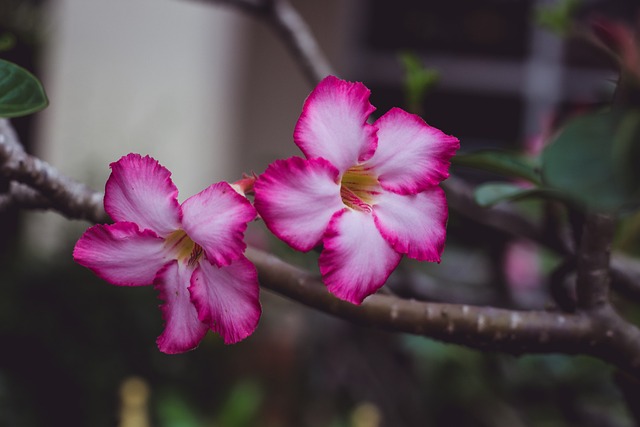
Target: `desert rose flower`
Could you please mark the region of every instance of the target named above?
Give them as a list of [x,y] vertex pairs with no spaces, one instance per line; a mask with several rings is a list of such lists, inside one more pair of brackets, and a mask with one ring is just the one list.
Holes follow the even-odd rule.
[[158,348],[165,353],[179,353],[195,348],[209,329],[221,335],[227,344],[238,342],[252,333],[256,327],[261,313],[258,297],[259,291],[255,267],[243,255],[245,247],[243,235],[249,221],[255,218],[256,212],[249,202],[224,182],[214,184],[180,204],[177,199],[178,191],[171,179],[170,172],[151,157],[130,154],[111,164],[112,172],[106,184],[104,207],[115,223],[110,225],[96,225],[88,229],[76,244],[73,255],[75,260],[112,284],[124,286],[154,285],[163,301],[161,308],[166,327],[157,340]]
[[255,183],[255,206],[267,226],[274,234],[297,250],[308,251],[322,242],[323,249],[319,259],[320,272],[330,292],[342,299],[358,304],[382,286],[404,255],[417,260],[439,262],[444,246],[448,211],[444,193],[438,184],[447,177],[451,158],[459,147],[459,140],[428,125],[420,118],[397,108],[392,109],[372,124],[367,123],[368,116],[376,109],[369,103],[370,91],[361,83],[347,82],[331,76],[320,82],[307,99],[294,132],[294,141],[307,158],[294,157],[273,162]]

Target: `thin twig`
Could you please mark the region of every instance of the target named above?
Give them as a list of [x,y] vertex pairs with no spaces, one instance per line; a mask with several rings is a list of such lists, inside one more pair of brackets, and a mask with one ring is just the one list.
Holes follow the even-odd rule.
[[109,219],[104,212],[102,204],[103,194],[95,192],[85,185],[62,174],[52,166],[38,158],[25,153],[19,145],[0,143],[0,175],[10,180],[25,184],[36,190],[42,195],[50,200],[52,208],[69,218],[84,219],[94,222],[105,222]]
[[296,10],[291,5],[288,0],[271,0],[271,12],[268,17],[269,22],[291,54],[298,61],[303,73],[311,85],[315,86],[318,82],[328,75],[332,75],[335,73],[329,63],[308,26]]
[[[490,227],[515,237],[523,237],[535,242],[548,249],[552,250],[561,255],[573,255],[573,248],[561,243],[561,240],[547,234],[538,226],[525,218],[507,205],[500,205],[488,208],[479,206],[474,200],[472,187],[460,178],[450,177],[443,184],[449,205],[452,210],[474,222]],[[624,255],[615,253],[611,258],[610,268],[612,281],[611,285],[614,290],[640,303],[640,262]]]
[[294,7],[286,0],[199,0],[205,2],[233,7],[261,19],[273,29],[294,60],[298,65],[310,85],[314,86],[323,78],[334,73],[330,64],[307,24]]

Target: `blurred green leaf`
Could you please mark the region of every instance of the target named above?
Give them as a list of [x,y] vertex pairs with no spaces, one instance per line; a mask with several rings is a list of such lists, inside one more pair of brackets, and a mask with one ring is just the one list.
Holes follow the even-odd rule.
[[550,189],[540,188],[525,188],[511,183],[499,182],[489,182],[478,186],[474,192],[474,198],[479,205],[486,207],[491,206],[500,202],[508,200],[514,200],[533,197],[546,198],[561,198],[561,193]]
[[251,426],[258,412],[263,396],[262,391],[257,384],[250,382],[240,382],[232,390],[226,402],[220,410],[216,425],[227,427],[247,427]]
[[496,182],[492,182],[479,185],[474,192],[474,196],[477,203],[482,206],[490,206],[505,200],[513,199],[531,192],[531,189],[526,189],[516,185],[508,183]]
[[581,2],[581,0],[560,0],[552,5],[543,5],[535,9],[535,20],[537,24],[559,35],[566,35],[569,31],[572,24],[573,16]]
[[567,193],[571,197],[592,208],[600,210],[612,210],[631,207],[640,202],[640,174],[637,167],[637,160],[640,148],[640,112],[632,110],[612,110],[607,112],[588,114],[574,119],[567,124],[543,153],[542,171],[545,182],[551,186]]
[[171,393],[163,395],[158,404],[158,417],[160,421],[160,425],[164,427],[201,427],[202,423],[201,419],[183,397],[175,393]]
[[13,63],[0,59],[0,117],[17,117],[33,113],[43,109],[49,104],[44,90],[39,80],[29,72],[23,68]]
[[1,34],[0,35],[0,52],[5,51],[7,51],[11,49],[15,46],[16,40],[16,36],[11,33],[6,32]]
[[439,74],[436,70],[425,68],[418,56],[412,53],[401,53],[399,56],[405,72],[404,88],[407,105],[409,110],[415,113],[419,113],[421,108],[422,103],[426,95],[435,85],[439,79]]
[[640,182],[640,168],[637,167],[637,160],[640,155],[640,111],[636,110],[627,110],[620,118],[613,140],[613,160],[615,167],[619,169],[620,174],[632,183],[636,183]]
[[521,178],[536,184],[540,183],[538,168],[534,160],[515,153],[497,150],[484,150],[473,153],[454,156],[451,162],[455,165],[469,167],[495,173],[505,177],[516,178]]

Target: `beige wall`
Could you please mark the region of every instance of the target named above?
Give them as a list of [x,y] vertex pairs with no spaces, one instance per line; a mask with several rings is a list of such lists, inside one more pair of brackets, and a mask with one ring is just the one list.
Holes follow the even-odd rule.
[[230,177],[228,151],[237,135],[238,99],[236,95],[239,86],[238,71],[242,66],[247,20],[230,11],[193,2],[172,0],[56,0],[51,5],[48,54],[45,59],[45,83],[52,102],[42,122],[40,145],[44,156],[58,167],[96,186],[102,186],[108,174],[107,164],[130,152],[150,153],[171,169],[180,189],[187,195],[198,191],[212,181]]
[[[183,0],[51,0],[48,16],[48,45],[42,69],[46,70],[44,81],[52,105],[41,115],[38,143],[40,155],[68,175],[102,191],[109,172],[108,164],[131,151],[152,155],[170,169],[183,199],[218,180],[235,181],[243,171],[261,173],[272,160],[299,153],[292,141],[293,128],[311,88],[272,30],[258,20],[244,16],[236,10]],[[347,5],[354,3],[339,0],[317,1],[300,0],[293,2],[311,26],[339,72],[341,72],[345,49],[343,32],[348,28]],[[30,213],[26,233],[30,248],[46,255],[57,249],[64,240],[73,240],[88,224],[68,222],[51,213]]]
[[[238,140],[240,69],[244,68],[248,19],[232,11],[188,1],[168,0],[54,0],[49,5],[47,36],[47,52],[43,60],[44,82],[52,104],[41,116],[38,142],[39,154],[66,174],[102,190],[109,173],[108,164],[130,152],[152,155],[170,169],[183,199],[199,191],[215,181],[234,178],[233,162],[228,161]],[[55,249],[71,225],[51,213],[34,215],[25,230],[34,249]]]
[[[262,172],[269,163],[277,159],[302,154],[293,143],[293,129],[300,114],[303,102],[312,89],[283,45],[271,29],[261,23],[251,25],[247,56],[246,78],[242,90],[242,115],[243,125],[240,130],[241,142],[241,151],[237,158],[239,170]],[[300,0],[292,2],[303,17],[308,23],[337,73],[342,76],[348,71],[348,48],[346,35],[349,31],[350,10],[355,1],[335,0],[317,1]]]

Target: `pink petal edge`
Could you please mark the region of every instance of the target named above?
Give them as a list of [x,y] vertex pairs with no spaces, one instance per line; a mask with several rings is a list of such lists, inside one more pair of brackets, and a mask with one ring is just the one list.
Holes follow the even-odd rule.
[[140,230],[136,224],[129,222],[118,222],[110,225],[96,225],[88,229],[77,242],[74,248],[73,255],[75,261],[91,270],[101,278],[113,284],[123,286],[140,286],[152,284],[157,272],[170,260],[170,256],[166,250],[163,239],[159,237],[151,230]]
[[192,301],[196,308],[200,319],[224,339],[225,344],[237,343],[252,334],[256,328],[261,314],[261,308],[259,300],[259,286],[257,278],[257,272],[253,264],[247,258],[239,258],[227,267],[218,267],[205,262],[201,262],[191,278],[190,292]]
[[358,305],[362,303],[365,297],[374,293],[383,285],[400,261],[401,257],[380,234],[375,225],[372,215],[346,208],[335,214],[330,223],[324,238],[324,249],[319,258],[319,265],[323,281],[327,286],[329,291],[339,298]]
[[382,235],[396,251],[413,259],[439,263],[444,249],[446,237],[446,225],[448,217],[447,200],[444,192],[440,187],[436,186],[414,195],[402,195],[389,192],[384,192],[378,197],[377,204],[373,207],[376,226]]
[[428,125],[422,118],[398,108],[393,108],[375,122],[378,129],[378,147],[372,158],[367,162],[367,166],[372,167],[378,175],[381,186],[388,190],[403,194],[414,194],[439,183],[449,176],[450,159],[459,148],[459,142],[457,138],[445,134],[441,131]]
[[131,153],[111,164],[112,173],[106,183],[104,203],[105,209],[114,221],[127,221],[136,223],[142,229],[149,229],[164,237],[179,228],[179,206],[177,198],[178,191],[171,179],[171,173],[150,156],[143,157],[138,154]]
[[209,328],[206,324],[200,321],[195,307],[191,301],[188,287],[193,273],[193,269],[176,261],[172,261],[159,271],[154,282],[154,287],[159,293],[159,297],[163,302],[160,307],[165,324],[165,328],[157,340],[159,350],[168,354],[176,354],[195,349],[199,344]]
[[375,109],[369,102],[370,91],[364,84],[357,82],[348,82],[332,76],[327,76],[318,84],[305,101],[302,112],[294,131],[294,141],[302,151],[308,159],[320,157],[325,158],[341,172],[358,163],[369,159],[375,151],[377,145],[376,128],[367,123],[367,119]]
[[296,156],[285,160],[279,160],[271,164],[267,169],[256,181],[254,186],[255,196],[254,205],[268,228],[279,238],[295,249],[301,251],[307,251],[319,244],[332,216],[344,207],[340,195],[340,185],[337,181],[340,172],[326,160],[319,158],[308,160]]

